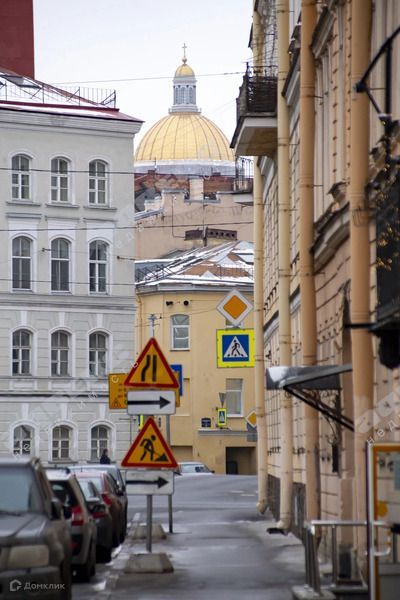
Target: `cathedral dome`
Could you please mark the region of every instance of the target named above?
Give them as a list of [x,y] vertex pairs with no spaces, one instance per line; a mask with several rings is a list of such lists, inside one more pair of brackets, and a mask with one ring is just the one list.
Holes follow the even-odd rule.
[[184,62],[176,69],[175,73],[175,77],[194,77],[195,75],[193,69],[185,62]]
[[135,157],[135,161],[150,161],[199,160],[234,161],[234,156],[226,137],[223,133],[212,121],[198,113],[184,112],[175,112],[161,119],[146,133],[139,145]]

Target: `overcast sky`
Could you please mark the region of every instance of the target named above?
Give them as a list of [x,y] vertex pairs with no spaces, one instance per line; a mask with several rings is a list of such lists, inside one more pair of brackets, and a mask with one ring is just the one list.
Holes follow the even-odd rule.
[[35,73],[37,79],[50,83],[80,82],[82,86],[116,89],[118,106],[122,111],[145,121],[138,139],[159,119],[166,115],[172,103],[172,78],[183,56],[182,45],[186,43],[188,63],[194,69],[197,79],[197,103],[203,114],[215,122],[231,141],[236,123],[235,101],[242,78],[241,74],[229,75],[225,73],[243,72],[250,53],[248,46],[251,22],[252,0],[34,0],[35,36]]

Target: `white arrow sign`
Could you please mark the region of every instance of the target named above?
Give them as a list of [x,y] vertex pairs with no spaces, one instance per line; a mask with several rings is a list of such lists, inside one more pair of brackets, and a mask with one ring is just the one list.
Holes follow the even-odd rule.
[[174,390],[145,390],[141,391],[129,391],[127,394],[127,406],[128,414],[132,414],[136,415],[141,414],[149,415],[158,414],[174,414],[176,411],[176,398]]
[[161,470],[157,471],[149,470],[134,470],[128,469],[126,475],[127,494],[134,495],[163,495],[173,494],[174,490],[174,474],[172,470]]

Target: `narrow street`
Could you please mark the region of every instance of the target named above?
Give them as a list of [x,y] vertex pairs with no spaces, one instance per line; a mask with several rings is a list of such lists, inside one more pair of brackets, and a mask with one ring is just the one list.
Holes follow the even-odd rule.
[[265,531],[272,521],[268,516],[260,516],[256,510],[256,478],[252,476],[196,475],[177,477],[173,503],[173,534],[168,533],[167,496],[154,497],[154,523],[161,523],[167,535],[164,540],[154,539],[152,552],[167,554],[175,570],[171,573],[126,574],[124,569],[130,555],[146,553],[145,540],[133,540],[133,534],[138,524],[145,523],[146,515],[145,496],[129,496],[129,515],[132,524],[126,542],[116,551],[112,562],[107,565],[98,565],[97,574],[90,584],[75,584],[73,598],[79,600],[94,598],[102,598],[146,600],[155,598],[165,600],[198,600],[203,599],[250,600],[289,600],[291,596],[291,586],[304,583],[304,554],[302,544],[293,536],[270,536]]

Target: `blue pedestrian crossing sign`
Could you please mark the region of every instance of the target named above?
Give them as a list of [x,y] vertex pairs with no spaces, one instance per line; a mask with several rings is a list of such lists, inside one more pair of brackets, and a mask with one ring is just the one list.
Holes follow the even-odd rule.
[[217,366],[222,368],[227,367],[250,367],[254,366],[254,329],[229,329],[227,330],[217,330]]

